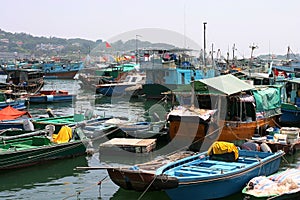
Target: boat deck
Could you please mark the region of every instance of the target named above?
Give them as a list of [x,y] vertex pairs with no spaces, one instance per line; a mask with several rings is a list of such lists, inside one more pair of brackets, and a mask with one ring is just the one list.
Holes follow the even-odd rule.
[[214,160],[208,160],[210,159],[198,160],[198,161],[191,164],[184,165],[168,172],[168,175],[181,177],[202,176],[206,176],[222,174],[227,173],[244,168],[248,165],[257,162],[259,158],[252,157],[240,156],[236,162],[230,162]]

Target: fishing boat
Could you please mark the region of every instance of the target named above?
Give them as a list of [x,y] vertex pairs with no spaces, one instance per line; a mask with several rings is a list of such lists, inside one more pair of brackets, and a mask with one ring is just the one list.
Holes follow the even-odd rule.
[[47,61],[43,61],[40,65],[34,66],[37,68],[39,68],[43,70],[46,79],[73,79],[77,73],[79,71],[83,69],[84,67],[83,62],[79,61],[73,61],[61,59],[57,59],[55,60]]
[[86,154],[87,144],[88,146],[89,141],[80,130],[79,128],[73,131],[70,127],[65,126],[58,134],[54,134],[49,136],[36,136],[10,139],[10,138],[1,141],[0,146],[0,170],[12,169],[17,168],[33,165],[47,161],[56,159],[60,159],[82,155]]
[[30,94],[26,95],[30,103],[54,103],[67,102],[71,102],[75,99],[76,95],[74,94],[69,94],[68,91],[60,90],[59,91],[53,90],[42,90],[38,93],[34,94]]
[[44,74],[42,70],[38,69],[27,69],[19,68],[5,69],[3,68],[5,72],[7,75],[6,82],[4,83],[0,83],[0,89],[5,90],[9,90],[12,95],[19,96],[29,93],[35,93],[39,92],[44,85]]
[[133,71],[139,70],[140,65],[136,63],[121,63],[123,64],[116,63],[112,63],[105,67],[95,70],[95,74],[94,75],[102,77],[105,83],[105,80],[116,81],[124,74],[126,74]]
[[300,78],[294,78],[290,79],[283,79],[277,82],[283,86],[283,100],[281,109],[282,113],[279,120],[281,125],[288,126],[294,126],[299,127],[300,125],[300,92],[298,92],[300,89]]
[[300,195],[300,168],[296,169],[288,169],[269,176],[258,176],[253,178],[248,182],[246,187],[241,192],[250,200],[252,196],[256,199],[299,199]]
[[97,85],[96,88],[96,92],[97,94],[101,94],[105,96],[114,96],[114,97],[127,95],[134,96],[138,95],[138,91],[142,90],[142,86],[145,82],[146,76],[144,73],[131,73],[126,75],[125,79],[120,80],[116,83],[102,84]]
[[[262,135],[268,127],[274,127],[278,120],[281,114],[281,104],[280,87],[274,86],[255,87],[229,74],[217,77],[195,81],[194,86],[195,90],[195,98],[187,93],[178,92],[178,95],[188,95],[188,101],[182,101],[182,105],[175,107],[168,115],[170,138],[182,141],[181,138],[190,143],[197,142],[201,145],[205,141],[207,149],[215,140],[232,142],[240,140],[251,139],[256,134]],[[195,102],[195,106],[191,106],[191,102]]]
[[164,189],[165,191],[171,199],[191,199],[196,196],[201,199],[209,199],[222,198],[241,191],[245,184],[252,178],[258,175],[269,175],[276,172],[279,169],[281,158],[284,154],[283,150],[275,153],[260,152],[256,151],[238,150],[234,144],[226,142],[215,142],[207,152],[197,154],[165,165],[156,170],[156,175],[165,176],[165,180],[169,183],[169,177],[179,184],[176,187],[168,189]]
[[175,90],[178,86],[189,85],[193,80],[197,80],[214,77],[215,75],[215,70],[212,66],[199,67],[199,63],[196,58],[185,53],[191,51],[190,49],[171,49],[169,50],[152,50],[152,54],[146,62],[141,62],[142,69],[146,71],[146,81],[142,88],[144,95],[147,99],[162,99],[165,95],[162,93],[169,91]]
[[[149,191],[161,190],[165,188],[172,188],[178,185],[177,183],[167,181],[164,176],[156,175],[155,172],[158,168],[170,162],[190,156],[196,153],[189,151],[181,151],[168,155],[163,155],[153,160],[146,162],[134,165],[117,166],[83,167],[78,167],[75,169],[82,170],[99,170],[103,169],[107,171],[111,179],[114,183],[122,188],[127,190],[144,191],[146,190]],[[135,159],[135,154],[130,153],[130,157],[123,156],[124,161]],[[175,180],[171,176],[169,180]],[[111,154],[109,157],[112,158]]]
[[[284,60],[279,61],[281,62],[276,62],[273,67],[276,69],[277,73],[281,71],[282,72],[287,73],[291,73],[295,75],[297,77],[299,77],[300,66],[300,62],[296,56],[292,53],[290,46],[288,46],[287,54],[286,55],[286,59]],[[294,60],[292,57],[292,54],[294,56]]]

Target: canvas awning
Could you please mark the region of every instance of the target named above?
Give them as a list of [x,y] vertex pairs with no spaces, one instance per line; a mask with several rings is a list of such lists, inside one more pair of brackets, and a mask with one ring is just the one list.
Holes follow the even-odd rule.
[[224,75],[216,77],[198,80],[196,80],[218,91],[227,95],[231,95],[240,92],[250,90],[255,88],[254,86],[249,84],[242,80],[230,74],[226,75]]

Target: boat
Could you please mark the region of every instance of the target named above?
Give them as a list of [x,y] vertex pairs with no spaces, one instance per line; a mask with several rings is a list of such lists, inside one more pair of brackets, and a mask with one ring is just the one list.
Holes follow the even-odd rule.
[[267,144],[270,150],[270,151],[275,152],[279,150],[283,150],[287,155],[292,155],[296,153],[300,148],[300,140],[299,135],[300,129],[297,127],[281,127],[280,129],[276,127],[271,127],[266,130],[268,134],[266,136],[260,137],[261,136],[255,137],[250,138],[247,142],[260,144],[264,143]]
[[102,81],[100,81],[104,78],[101,76],[97,76],[89,74],[83,73],[79,73],[78,75],[78,79],[81,81],[79,83],[81,88],[85,90],[90,90],[94,92],[96,91],[96,85],[102,84]]
[[296,58],[292,59],[292,51],[289,45],[288,47],[287,56],[285,60],[282,60],[279,62],[274,63],[273,67],[274,67],[276,73],[283,72],[284,72],[285,75],[287,75],[287,73],[293,74],[294,76],[299,77],[300,63],[300,62],[296,56],[293,56]]
[[288,79],[285,78],[280,81],[276,81],[283,86],[283,100],[281,109],[282,113],[281,117],[280,117],[279,121],[282,126],[295,126],[299,127],[300,125],[300,92],[298,92],[300,85],[300,78],[296,78]]
[[[270,86],[256,87],[241,80],[230,74],[212,78],[199,80],[194,82],[194,98],[190,91],[185,93],[178,91],[178,95],[187,96],[187,100],[181,101],[181,105],[176,107],[168,114],[169,128],[169,134],[171,139],[175,138],[179,141],[185,140],[188,145],[195,143],[195,147],[199,149],[204,141],[206,150],[215,140],[232,142],[240,140],[251,139],[256,134],[262,135],[268,127],[274,127],[278,121],[281,114],[281,99],[280,86]],[[194,106],[191,106],[191,102],[194,102]]]
[[165,176],[166,182],[173,182],[177,182],[177,186],[173,188],[165,189],[164,190],[171,199],[191,199],[196,196],[200,199],[212,199],[225,197],[241,191],[246,183],[252,178],[258,175],[265,175],[267,176],[274,173],[279,169],[281,158],[284,154],[283,150],[275,153],[260,152],[256,151],[239,150],[233,143],[223,142],[215,142],[208,151],[184,158],[180,160],[169,163],[157,169],[155,174],[158,176]]
[[26,98],[10,98],[10,91],[3,91],[4,92],[0,92],[0,109],[2,109],[8,106],[10,106],[14,108],[19,110],[23,110],[27,108],[28,103],[28,99]]
[[35,67],[43,70],[43,71],[45,75],[45,79],[74,79],[75,75],[81,70],[84,68],[83,62],[79,61],[72,61],[64,59],[55,59],[57,60],[43,61],[40,65],[36,65]]
[[79,127],[73,130],[69,127],[65,126],[58,134],[43,135],[39,136],[25,137],[17,137],[2,139],[0,145],[0,170],[4,170],[24,167],[41,163],[51,160],[68,158],[86,154],[86,152],[89,141],[80,130]]
[[96,86],[96,92],[97,94],[101,94],[105,96],[113,96],[115,97],[122,96],[126,95],[135,96],[139,94],[138,92],[141,90],[142,86],[145,82],[146,75],[143,73],[129,73],[131,74],[127,74],[125,78],[121,80],[120,80],[116,83],[100,84]]
[[[169,50],[153,50],[153,56],[152,54],[146,62],[141,62],[141,67],[146,73],[146,81],[142,88],[145,98],[150,99],[161,99],[166,96],[162,93],[175,89],[179,86],[186,85],[190,85],[191,81],[214,77],[215,75],[215,69],[210,66],[200,67],[199,63],[195,57],[187,55],[186,52],[192,51],[189,49],[171,49]],[[149,54],[146,55],[149,56]]]
[[[54,129],[55,133],[57,133],[61,128],[61,127],[66,125],[71,127],[80,124],[84,127],[88,126],[89,127],[93,125],[94,126],[99,125],[99,123],[103,123],[107,120],[111,119],[111,117],[99,116],[94,118],[90,118],[86,116],[79,114],[73,114],[75,115],[57,116],[52,117],[38,118],[32,119],[32,122],[35,128],[41,130],[45,129],[47,125],[52,125]],[[95,131],[96,127],[94,130]]]
[[[126,74],[133,71],[139,70],[140,65],[136,63],[131,63],[131,62],[129,63],[121,63],[123,64],[117,63],[112,63],[107,66],[108,67],[103,67],[100,69],[95,70],[95,74],[93,75],[99,76],[103,78],[103,82],[105,82],[108,80],[112,81],[116,81],[120,79],[121,76],[123,76],[123,74]],[[98,80],[101,81],[101,80],[102,79]]]
[[243,188],[242,193],[250,200],[252,196],[256,199],[299,199],[300,195],[300,168],[292,169],[289,168],[285,170],[269,176],[257,176],[253,178],[248,182],[246,187]]
[[53,90],[42,90],[38,93],[34,94],[30,94],[26,95],[30,103],[54,103],[67,102],[71,102],[75,99],[76,95],[74,94],[69,94],[68,91],[60,90],[59,91]]
[[[166,182],[165,176],[155,175],[155,171],[160,167],[170,162],[196,154],[194,152],[188,151],[178,151],[180,152],[173,153],[169,155],[163,155],[158,157],[153,160],[148,161],[143,163],[135,164],[134,166],[130,165],[120,166],[102,166],[92,167],[94,166],[88,167],[77,167],[76,170],[99,170],[103,169],[107,171],[111,180],[117,185],[122,188],[127,190],[144,191],[146,190],[149,191],[161,190],[165,188],[174,187],[173,182]],[[135,152],[134,154],[130,153],[130,157],[128,157],[128,154],[124,155],[118,159],[123,159],[125,163],[128,160],[132,162],[137,154]],[[111,159],[112,155],[109,155],[110,160]],[[172,177],[170,180],[174,180]],[[108,158],[104,161],[109,160]],[[138,155],[140,159],[140,155],[138,154]]]
[[6,69],[2,68],[5,72],[7,75],[6,82],[4,83],[0,83],[0,89],[5,90],[9,90],[11,94],[11,95],[20,96],[30,93],[35,93],[39,92],[44,85],[44,74],[42,70],[36,69],[30,69],[16,68]]
[[10,106],[7,106],[7,107],[0,110],[0,121],[1,119],[0,126],[0,130],[3,130],[11,128],[20,129],[26,131],[30,131],[34,129],[33,126],[33,125],[30,120],[31,118],[31,116],[29,112],[27,111],[21,111],[14,108]]

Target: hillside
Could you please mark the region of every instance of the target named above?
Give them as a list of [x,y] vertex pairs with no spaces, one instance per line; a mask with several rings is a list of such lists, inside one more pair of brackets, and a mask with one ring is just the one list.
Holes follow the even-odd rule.
[[121,51],[122,52],[135,50],[136,46],[136,42],[138,42],[139,48],[147,48],[151,47],[156,48],[173,48],[175,46],[161,43],[152,43],[145,41],[141,41],[131,40],[124,42],[120,40],[110,44],[112,48],[106,48],[106,43],[100,39],[96,41],[87,40],[78,38],[72,39],[66,39],[54,37],[46,38],[48,37],[36,37],[29,34],[23,33],[12,33],[4,31],[0,29],[0,59],[7,59],[17,57],[42,57],[61,56],[65,56],[73,58],[78,58],[83,55],[92,54],[98,54],[106,51],[111,52]]

